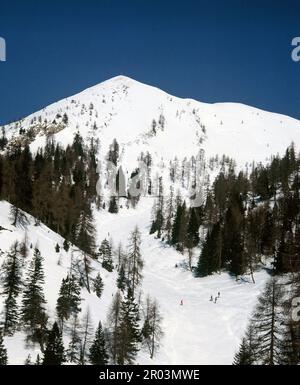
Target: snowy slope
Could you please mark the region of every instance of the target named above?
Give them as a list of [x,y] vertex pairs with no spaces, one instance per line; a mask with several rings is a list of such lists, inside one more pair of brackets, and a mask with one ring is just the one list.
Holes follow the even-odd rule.
[[[238,282],[226,273],[218,274],[210,277],[195,279],[192,274],[183,267],[175,268],[175,264],[183,266],[186,261],[183,255],[177,252],[174,248],[166,246],[153,236],[149,236],[149,213],[152,204],[151,200],[144,199],[136,210],[121,210],[118,216],[108,213],[104,213],[98,216],[97,226],[100,239],[105,238],[107,228],[116,244],[120,241],[125,242],[137,223],[142,232],[142,244],[141,248],[145,263],[142,287],[144,295],[149,294],[158,300],[164,320],[163,329],[165,334],[160,351],[152,362],[144,351],[140,353],[138,363],[147,364],[153,363],[162,364],[232,364],[234,354],[237,349],[251,313],[256,303],[258,295],[262,290],[269,275],[263,270],[255,273],[256,285],[250,283],[250,277],[245,277],[245,282]],[[209,301],[211,295],[216,296],[220,290],[222,298],[215,304]],[[184,305],[179,306],[182,298]]]
[[[45,285],[44,290],[47,303],[46,309],[51,321],[55,320],[55,306],[60,286],[62,279],[66,277],[70,268],[71,258],[81,253],[76,247],[71,247],[67,253],[63,248],[64,239],[44,225],[36,226],[34,218],[27,214],[28,222],[26,228],[28,239],[28,246],[30,255],[24,266],[23,270],[25,278],[26,267],[29,265],[35,247],[38,247],[44,259]],[[101,318],[104,323],[106,315],[106,310],[110,303],[116,277],[114,273],[109,273],[100,266],[100,263],[93,261],[92,268],[94,269],[92,276],[100,271],[105,286],[103,294],[100,300],[95,294],[89,294],[86,290],[82,290],[82,306],[83,312],[88,305],[89,306],[95,327]],[[0,229],[0,265],[2,265],[5,255],[14,241],[24,242],[25,228],[17,228],[11,225],[9,218],[10,205],[4,201],[0,201],[0,226],[5,229]],[[9,360],[9,364],[23,364],[28,354],[31,353],[34,360],[39,351],[37,345],[35,350],[25,349],[23,333],[17,333],[12,337],[5,337],[5,344],[8,350]],[[3,297],[0,294],[0,313],[1,313]],[[60,253],[54,250],[57,243],[60,247]],[[32,248],[29,247],[32,243]]]
[[[175,264],[181,264],[184,257],[174,249],[164,246],[160,241],[149,235],[149,213],[152,204],[151,200],[144,199],[137,209],[122,210],[116,215],[105,212],[98,213],[96,219],[98,242],[109,236],[113,238],[116,247],[120,240],[125,245],[133,228],[138,224],[142,233],[142,251],[145,264],[143,273],[144,277],[142,287],[144,297],[149,294],[158,300],[163,317],[164,336],[160,350],[152,361],[146,351],[141,351],[136,363],[179,364],[230,364],[245,329],[247,321],[256,301],[256,299],[268,277],[267,273],[263,271],[256,273],[256,284],[244,282],[238,283],[226,273],[206,278],[196,279],[182,267],[175,268]],[[44,258],[45,278],[45,292],[47,303],[47,311],[53,320],[55,316],[55,305],[61,280],[65,277],[69,269],[72,252],[79,253],[77,249],[71,248],[67,254],[62,248],[59,254],[54,251],[56,243],[62,245],[64,239],[43,225],[35,227],[33,218],[29,216],[31,222],[27,227],[28,243],[37,244]],[[94,275],[99,270],[104,281],[104,293],[100,299],[82,289],[83,311],[89,305],[95,327],[100,320],[105,324],[107,311],[115,289],[116,272],[109,273],[101,267],[99,263],[93,262]],[[6,202],[0,202],[0,225],[8,230],[0,230],[1,252],[6,251],[15,239],[22,241],[24,237],[24,229],[12,227],[8,218],[10,205]],[[8,349],[10,363],[23,364],[29,352],[34,359],[39,350],[25,349],[24,336],[21,332],[11,337],[5,337],[5,343]],[[211,295],[216,295],[221,290],[221,297],[216,304],[209,301]],[[184,305],[180,306],[180,299],[184,300]],[[3,254],[0,255],[0,264],[3,260]]]
[[[45,144],[45,131],[54,130],[56,140],[65,145],[73,141],[74,133],[78,131],[87,141],[91,138],[99,139],[103,155],[107,153],[109,145],[115,137],[121,146],[123,168],[132,168],[140,152],[149,150],[156,160],[180,158],[197,154],[200,148],[204,149],[207,157],[224,154],[235,159],[242,167],[246,162],[263,161],[271,155],[283,152],[291,142],[300,143],[300,122],[289,117],[264,111],[241,104],[229,103],[208,104],[189,99],[181,99],[170,95],[158,89],[123,76],[118,76],[70,97],[57,102],[17,122],[4,126],[8,138],[14,140],[19,137],[20,127],[26,131],[31,128],[36,131],[37,135],[31,146],[33,150]],[[67,126],[62,121],[62,115],[66,112],[69,118]],[[156,123],[156,135],[151,132],[153,119]]]

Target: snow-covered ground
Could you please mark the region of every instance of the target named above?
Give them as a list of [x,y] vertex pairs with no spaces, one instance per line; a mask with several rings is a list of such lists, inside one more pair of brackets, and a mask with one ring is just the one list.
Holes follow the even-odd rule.
[[[205,278],[195,279],[190,272],[181,267],[174,266],[183,262],[184,256],[149,234],[150,214],[153,200],[144,198],[136,209],[121,209],[118,215],[102,212],[95,212],[99,245],[104,238],[112,237],[115,247],[120,241],[125,247],[131,231],[138,224],[142,234],[142,253],[145,264],[143,274],[142,290],[144,297],[148,294],[158,300],[163,318],[164,337],[161,342],[161,348],[152,361],[147,351],[140,351],[136,363],[143,364],[231,364],[235,352],[246,327],[247,320],[268,277],[267,273],[263,270],[255,274],[256,284],[244,282],[237,282],[226,273]],[[51,317],[55,318],[55,306],[60,283],[67,273],[72,253],[78,253],[77,249],[70,249],[67,254],[62,248],[59,254],[55,252],[56,242],[62,247],[63,239],[44,225],[35,226],[32,218],[27,228],[29,243],[38,246],[44,258],[45,278],[45,291],[47,302],[47,309]],[[108,307],[116,290],[116,272],[109,273],[101,267],[99,263],[93,262],[94,274],[99,270],[105,284],[103,296],[99,300],[95,294],[88,294],[87,290],[82,290],[83,310],[89,305],[95,327],[100,320],[105,324]],[[9,203],[0,202],[0,225],[8,230],[0,230],[1,251],[6,251],[14,240],[23,241],[25,230],[12,227],[8,218]],[[4,340],[8,349],[9,363],[23,364],[29,352],[34,359],[39,350],[25,349],[24,336],[21,332]],[[209,301],[211,295],[216,296],[218,292],[222,293],[216,304]],[[1,264],[4,256],[0,256]],[[179,304],[183,299],[183,307]]]
[[[245,282],[238,282],[226,273],[218,274],[204,278],[194,278],[191,272],[181,267],[174,267],[185,261],[185,257],[171,247],[167,247],[153,235],[149,236],[150,221],[150,212],[152,205],[151,198],[143,200],[136,210],[122,210],[118,216],[107,213],[98,216],[98,228],[100,239],[107,236],[107,228],[116,245],[120,241],[125,245],[130,233],[137,224],[142,232],[142,250],[145,263],[143,274],[144,278],[142,285],[144,295],[148,294],[158,300],[164,320],[163,324],[164,336],[160,350],[154,359],[150,360],[147,354],[140,352],[138,360],[140,364],[212,364],[231,364],[236,350],[244,333],[250,315],[257,301],[257,297],[262,290],[269,275],[263,270],[255,274],[256,284],[250,283],[250,277],[245,277]],[[216,304],[209,301],[211,296],[217,296],[218,292],[222,293]],[[183,306],[179,305],[183,299]]]

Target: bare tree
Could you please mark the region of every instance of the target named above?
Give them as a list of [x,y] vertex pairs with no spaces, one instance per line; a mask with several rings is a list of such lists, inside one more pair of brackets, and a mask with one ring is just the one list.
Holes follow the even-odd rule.
[[120,291],[118,291],[113,298],[112,303],[109,310],[107,321],[107,326],[109,343],[109,347],[113,363],[114,364],[116,363],[117,347],[117,333],[120,321],[120,310],[121,306],[122,298]]
[[150,358],[152,359],[159,347],[160,341],[163,336],[163,332],[161,327],[162,319],[157,301],[154,298],[153,300],[148,296],[146,300],[145,311],[145,319],[142,331],[144,345],[148,348],[150,354]]
[[132,296],[134,297],[136,287],[138,286],[142,278],[141,272],[143,268],[143,261],[141,255],[140,247],[141,243],[141,234],[137,226],[136,226],[134,230],[131,235],[129,242],[129,251],[128,255],[129,269],[129,281],[130,287],[132,291]]
[[93,335],[93,330],[89,307],[86,311],[86,312],[83,317],[82,322],[82,334],[80,352],[80,362],[81,366],[86,364],[90,345],[92,341]]

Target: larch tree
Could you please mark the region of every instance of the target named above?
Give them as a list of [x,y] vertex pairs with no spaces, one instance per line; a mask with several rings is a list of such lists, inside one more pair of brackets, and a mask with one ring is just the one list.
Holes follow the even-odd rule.
[[69,362],[78,364],[80,360],[81,344],[81,336],[82,330],[78,315],[79,314],[75,313],[72,316],[71,320],[70,331],[70,340],[66,354],[67,359]]
[[257,337],[255,334],[254,329],[252,324],[250,323],[247,329],[245,336],[243,338],[238,351],[237,352],[234,357],[233,365],[253,365],[257,363],[258,355],[257,357],[258,341]]
[[107,321],[109,337],[109,346],[110,354],[112,361],[113,365],[117,363],[117,352],[118,336],[118,332],[120,323],[121,305],[122,301],[122,297],[120,291],[119,291],[114,295],[108,314]]
[[140,284],[142,277],[143,261],[140,248],[141,246],[141,234],[137,226],[136,226],[130,237],[128,249],[129,249],[128,255],[129,277],[129,284],[132,292],[132,296],[134,296],[136,287]]
[[88,354],[89,350],[92,340],[93,329],[91,317],[89,308],[88,307],[82,319],[82,329],[81,340],[80,355],[80,359],[79,361],[80,365],[84,365],[87,363],[88,359]]
[[171,244],[172,227],[173,223],[174,215],[175,215],[174,210],[174,204],[175,206],[174,199],[174,189],[172,185],[170,187],[170,193],[166,203],[165,214],[166,218],[165,221],[164,229],[166,233],[167,239],[168,244]]
[[153,358],[157,350],[158,350],[160,341],[163,335],[163,333],[161,325],[162,321],[162,317],[160,313],[158,304],[156,300],[153,300],[148,296],[146,300],[144,323],[142,330],[142,336],[144,344],[146,345],[149,351],[151,360]]
[[[251,340],[248,333],[245,338],[249,347],[251,342],[251,349],[247,351],[251,353],[251,359],[255,358],[255,363],[259,364],[270,365],[279,364],[281,359],[281,350],[282,330],[281,326],[283,322],[282,302],[284,293],[282,286],[275,277],[272,277],[266,285],[265,289],[261,296],[258,299],[258,303],[252,317],[249,328],[251,329]],[[245,345],[241,347],[245,350]],[[244,351],[240,351],[241,355]]]

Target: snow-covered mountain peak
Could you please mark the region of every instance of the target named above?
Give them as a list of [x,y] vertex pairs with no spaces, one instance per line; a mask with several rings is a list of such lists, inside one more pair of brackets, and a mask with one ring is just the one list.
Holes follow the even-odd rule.
[[208,157],[224,154],[236,160],[241,165],[255,161],[264,161],[273,154],[283,153],[293,140],[296,144],[300,142],[300,122],[289,117],[264,111],[238,103],[221,103],[211,104],[198,102],[194,100],[174,97],[159,89],[139,82],[123,75],[114,77],[99,84],[55,103],[17,122],[4,126],[7,137],[11,141],[29,140],[33,151],[45,145],[46,135],[53,134],[56,140],[64,145],[70,144],[78,131],[87,142],[91,139],[99,139],[103,153],[106,153],[114,138],[116,138],[127,162],[135,162],[140,153],[149,151],[154,158],[167,160],[178,158],[191,157],[203,149]]

